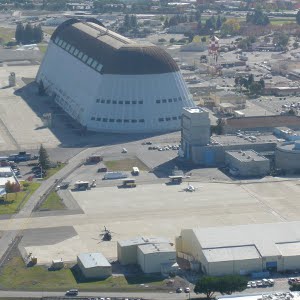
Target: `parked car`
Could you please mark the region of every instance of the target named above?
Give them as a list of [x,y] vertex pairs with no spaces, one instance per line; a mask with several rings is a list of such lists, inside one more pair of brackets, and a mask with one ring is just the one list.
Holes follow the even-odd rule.
[[183,291],[183,289],[179,287],[179,288],[176,289],[176,293],[182,293]]
[[263,285],[266,286],[270,286],[269,280],[267,279],[262,279]]
[[270,286],[273,286],[275,282],[274,281],[273,279],[268,279]]
[[259,287],[263,287],[264,285],[262,281],[256,281],[256,286]]
[[77,296],[78,294],[78,290],[76,289],[72,289],[68,290],[65,294],[67,296]]
[[185,293],[190,293],[190,288],[188,287],[187,286],[184,290]]
[[294,278],[288,278],[288,282],[290,285],[296,282],[296,279]]

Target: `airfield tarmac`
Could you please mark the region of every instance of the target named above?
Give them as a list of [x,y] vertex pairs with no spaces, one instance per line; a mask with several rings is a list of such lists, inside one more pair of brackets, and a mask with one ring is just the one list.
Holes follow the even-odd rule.
[[[52,148],[57,147],[60,143],[56,136],[53,134],[49,128],[45,128],[40,116],[33,110],[32,103],[41,109],[43,108],[43,103],[37,93],[37,88],[28,86],[25,90],[24,88],[26,80],[30,79],[31,81],[35,78],[39,65],[21,66],[10,66],[4,65],[0,70],[1,95],[0,100],[0,151],[10,150],[33,149],[38,149],[39,145],[42,144],[48,148]],[[8,83],[8,77],[11,72],[15,72],[16,76],[16,87],[6,87]],[[31,99],[27,101],[23,99]]]
[[[233,183],[193,183],[197,190],[193,192],[184,192],[187,182],[180,185],[167,186],[163,183],[155,184],[145,184],[133,189],[120,189],[116,186],[96,188],[85,192],[70,192],[84,213],[75,215],[30,218],[24,225],[24,229],[42,230],[46,228],[45,236],[49,235],[49,239],[46,243],[44,238],[36,241],[31,245],[26,243],[25,250],[38,257],[38,262],[42,264],[48,264],[54,259],[62,258],[66,261],[75,261],[77,254],[84,252],[102,252],[107,258],[115,259],[117,255],[116,241],[141,236],[152,237],[159,236],[169,238],[173,243],[182,228],[202,227],[292,221],[299,220],[300,214],[300,204],[298,200],[300,191],[298,181],[289,181],[267,182],[262,181],[245,184]],[[105,226],[115,233],[111,242],[101,242],[99,234]],[[56,232],[60,232],[60,240],[50,238]],[[6,224],[7,229],[15,229]],[[73,226],[75,233],[70,234]],[[26,230],[28,235],[32,230]]]

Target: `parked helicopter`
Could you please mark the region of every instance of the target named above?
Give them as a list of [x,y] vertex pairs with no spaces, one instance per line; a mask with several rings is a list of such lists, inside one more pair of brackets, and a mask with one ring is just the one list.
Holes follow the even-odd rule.
[[112,234],[115,232],[113,232],[106,228],[108,227],[104,226],[104,230],[100,234],[101,238],[102,236],[101,240],[104,241],[111,241],[112,239]]

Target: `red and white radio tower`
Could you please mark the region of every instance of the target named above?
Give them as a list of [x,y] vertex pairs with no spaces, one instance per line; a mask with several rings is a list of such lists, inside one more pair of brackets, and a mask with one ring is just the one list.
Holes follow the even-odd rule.
[[216,65],[218,61],[219,49],[219,38],[215,37],[217,36],[212,36],[209,43],[209,50],[210,64],[212,65]]

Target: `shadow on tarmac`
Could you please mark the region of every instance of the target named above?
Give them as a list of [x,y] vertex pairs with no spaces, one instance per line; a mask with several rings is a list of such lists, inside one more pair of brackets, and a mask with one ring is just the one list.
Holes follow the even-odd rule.
[[24,78],[23,82],[27,83],[25,86],[15,91],[15,94],[21,97],[37,115],[38,117],[43,118],[44,113],[51,113],[52,117],[52,126],[48,128],[60,142],[60,147],[65,148],[72,148],[95,147],[132,142],[165,134],[166,133],[146,134],[128,134],[106,133],[101,133],[89,131],[74,120],[55,103],[52,97],[48,96],[42,96],[38,95],[38,86],[35,82]]

